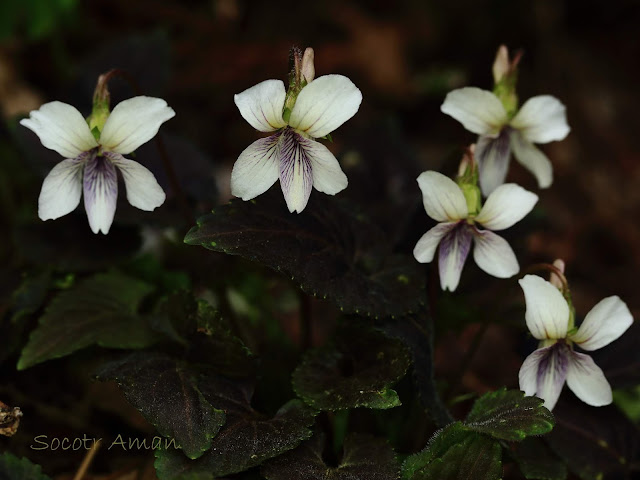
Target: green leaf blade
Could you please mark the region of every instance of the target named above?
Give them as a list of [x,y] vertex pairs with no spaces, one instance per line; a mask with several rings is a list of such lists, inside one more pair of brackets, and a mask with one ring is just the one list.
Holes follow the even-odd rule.
[[199,458],[211,445],[212,439],[224,424],[226,417],[223,411],[215,408],[207,401],[199,389],[197,376],[183,364],[164,354],[149,352],[137,352],[103,366],[97,374],[97,379],[116,381],[123,390],[126,397],[162,435],[175,439],[176,443],[189,458]]
[[342,460],[337,466],[327,465],[323,459],[324,435],[318,434],[296,449],[265,464],[261,470],[264,477],[268,480],[289,480],[293,479],[308,480],[397,480],[398,476],[398,467],[395,454],[386,441],[369,435],[359,434],[351,434],[345,439]]
[[394,255],[389,251],[385,234],[375,226],[341,207],[332,199],[313,195],[305,211],[298,215],[288,213],[280,194],[270,192],[250,202],[235,200],[198,220],[198,224],[189,231],[184,240],[189,245],[200,245],[210,250],[239,256],[264,264],[298,282],[303,290],[312,295],[332,301],[346,313],[356,313],[371,316],[389,316],[414,311],[424,303],[424,282],[422,270],[412,257]]
[[537,397],[525,396],[523,391],[502,389],[488,393],[477,400],[464,423],[469,430],[490,435],[497,439],[511,441],[519,441],[529,436],[546,434],[551,431],[555,423],[553,414],[543,406],[543,401]]
[[67,355],[93,344],[113,348],[143,348],[154,343],[157,337],[141,316],[137,316],[137,310],[141,302],[153,289],[150,285],[119,273],[112,272],[96,275],[61,293],[50,303],[24,349],[18,363],[18,369],[22,370],[42,362]]
[[386,409],[395,407],[401,404],[397,394],[390,386],[404,376],[410,364],[409,353],[400,341],[389,338],[378,332],[355,326],[341,328],[334,344],[311,351],[305,357],[293,374],[292,380],[294,390],[308,405],[321,410],[341,410],[360,407],[376,409]]

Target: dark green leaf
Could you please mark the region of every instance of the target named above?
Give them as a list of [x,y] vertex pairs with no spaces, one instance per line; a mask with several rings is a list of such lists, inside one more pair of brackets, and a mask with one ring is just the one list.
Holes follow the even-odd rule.
[[423,303],[424,287],[422,268],[412,258],[392,255],[385,234],[376,227],[337,205],[336,201],[323,195],[313,195],[305,211],[300,214],[289,214],[280,192],[270,192],[250,202],[234,201],[218,208],[212,213],[199,219],[197,226],[192,228],[185,238],[185,242],[192,245],[201,245],[211,250],[237,255],[262,263],[285,274],[301,284],[302,289],[310,294],[333,301],[345,312],[378,316],[395,315],[415,310]]
[[324,436],[319,434],[296,449],[265,464],[262,468],[263,476],[268,480],[396,480],[398,476],[398,467],[393,450],[385,440],[362,434],[351,434],[345,439],[342,459],[337,467],[327,465],[323,459]]
[[193,363],[201,364],[214,370],[218,373],[229,376],[246,376],[252,374],[255,366],[252,354],[239,338],[232,333],[230,325],[221,317],[217,311],[203,300],[196,300],[190,292],[175,292],[161,302],[157,312],[152,316],[151,323],[153,329],[187,348],[187,359]]
[[539,480],[563,480],[567,478],[567,469],[564,463],[556,456],[551,452],[546,444],[541,438],[529,437],[520,442],[513,444],[512,448],[509,452],[519,466],[520,470],[526,479]]
[[502,478],[502,466],[501,462],[502,448],[498,442],[480,434],[471,434],[460,443],[451,446],[443,456],[435,459],[413,476],[411,480],[498,480]]
[[360,326],[352,325],[341,328],[333,344],[308,352],[293,374],[293,387],[297,394],[313,407],[322,410],[336,410],[360,407],[383,409],[395,407],[401,404],[397,394],[390,386],[404,376],[410,364],[408,352],[399,340],[391,339],[376,331]]
[[199,389],[197,376],[188,366],[164,354],[149,352],[137,352],[105,365],[96,373],[98,380],[115,380],[123,390],[126,397],[161,434],[174,439],[188,457],[197,458],[211,446],[212,440],[226,420],[224,412],[213,407],[205,398]]
[[13,311],[12,322],[18,322],[24,315],[28,315],[36,312],[43,305],[52,282],[51,274],[51,270],[45,270],[34,275],[29,275],[24,278],[18,289],[13,292]]
[[142,348],[155,342],[156,336],[144,319],[137,314],[138,307],[143,298],[152,291],[152,287],[145,283],[118,273],[113,272],[94,276],[61,293],[52,301],[39,321],[39,325],[32,333],[18,363],[18,369],[24,369],[47,360],[61,357],[93,344],[113,348]]
[[377,328],[389,336],[400,340],[409,348],[413,362],[412,370],[414,382],[417,388],[421,402],[437,426],[442,428],[452,422],[453,420],[440,398],[434,377],[433,358],[433,330],[432,319],[428,313],[422,309],[418,313],[404,316],[396,319],[388,319],[378,322]]
[[417,472],[423,471],[430,463],[444,455],[452,447],[457,444],[461,444],[464,440],[470,436],[475,435],[467,430],[460,422],[456,422],[436,432],[425,449],[408,457],[402,465],[402,480],[411,480],[415,476]]
[[556,425],[552,432],[545,437],[551,448],[567,465],[569,469],[584,480],[598,480],[604,478],[635,478],[640,470],[640,431],[615,406],[591,407],[565,392],[554,409]]
[[26,458],[19,459],[10,453],[6,452],[0,455],[0,479],[5,480],[50,480],[48,476],[42,473],[40,466],[32,463]]
[[214,439],[208,452],[197,460],[190,461],[179,452],[167,450],[157,451],[156,470],[160,480],[176,480],[193,476],[203,479],[211,479],[239,472],[261,464],[265,461],[297,447],[301,441],[311,437],[309,426],[313,424],[316,412],[311,409],[298,400],[293,400],[284,405],[273,417],[268,417],[254,410],[251,406],[252,389],[248,386],[226,380],[221,377],[202,376],[199,386],[205,398],[212,404],[226,413],[227,421],[225,425]]
[[550,411],[543,406],[543,401],[536,397],[525,397],[523,391],[501,389],[484,395],[476,401],[464,424],[470,430],[490,435],[498,439],[513,441],[519,441],[528,436],[545,434],[552,430],[554,423],[554,418]]

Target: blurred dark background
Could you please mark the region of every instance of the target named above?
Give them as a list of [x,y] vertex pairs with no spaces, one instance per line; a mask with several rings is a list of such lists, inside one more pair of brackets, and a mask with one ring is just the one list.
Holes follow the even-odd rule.
[[[70,103],[88,115],[97,75],[116,67],[129,71],[143,93],[165,98],[178,115],[161,128],[170,154],[197,216],[229,198],[229,173],[239,153],[259,135],[239,116],[232,95],[269,78],[286,80],[290,46],[315,48],[316,76],[336,72],[350,77],[365,96],[359,113],[333,134],[332,148],[350,179],[350,187],[339,195],[359,203],[392,234],[399,230],[397,245],[408,252],[429,226],[415,179],[422,170],[435,169],[452,175],[464,146],[476,139],[459,124],[438,110],[448,90],[467,85],[492,89],[491,66],[499,44],[524,51],[518,89],[521,101],[538,94],[553,94],[566,105],[571,133],[564,141],[542,146],[554,165],[553,187],[539,192],[532,176],[514,161],[508,178],[541,195],[536,213],[521,227],[506,235],[515,247],[522,266],[564,258],[577,311],[583,315],[599,300],[615,293],[628,303],[636,319],[640,317],[638,278],[640,270],[640,160],[639,132],[640,80],[639,1],[565,0],[511,1],[507,0],[268,2],[233,0],[186,1],[164,0],[3,0],[0,6],[0,108],[3,120],[0,136],[0,262],[10,265],[15,259],[15,226],[35,221],[38,192],[43,178],[60,157],[42,148],[36,137],[16,122],[43,103],[54,100]],[[517,369],[531,345],[520,347],[513,330],[491,326],[484,332],[472,365],[462,379],[460,390],[483,391],[502,385],[517,386]],[[441,372],[455,371],[481,326],[466,327],[457,333],[453,324],[441,328],[441,347],[436,358]],[[459,291],[484,306],[502,297],[478,292],[477,285],[487,285],[486,276],[468,261]],[[128,225],[143,221],[171,225],[171,198],[158,217],[142,216],[123,204],[119,206],[115,224]],[[152,169],[171,193],[154,146],[139,150],[138,159]],[[111,85],[114,103],[137,93],[129,84],[116,78]],[[17,283],[14,269],[0,276],[1,295],[6,299]],[[637,372],[640,360],[636,352],[627,369]],[[442,317],[455,296],[444,296]],[[521,301],[521,292],[513,290],[515,302]],[[85,223],[83,210],[73,214]],[[522,317],[506,320],[522,323]]]

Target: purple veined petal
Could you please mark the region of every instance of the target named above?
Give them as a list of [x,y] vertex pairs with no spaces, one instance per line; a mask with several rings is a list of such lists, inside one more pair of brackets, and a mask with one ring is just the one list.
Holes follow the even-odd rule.
[[475,159],[477,160],[479,172],[479,181],[483,194],[486,196],[490,195],[494,190],[505,182],[506,177],[508,170],[511,151],[510,142],[510,129],[507,127],[502,129],[497,137],[483,135],[478,138],[475,150]]
[[94,233],[102,232],[104,234],[108,233],[114,217],[116,207],[118,186],[116,168],[111,161],[102,156],[95,156],[87,162],[85,166],[83,186],[84,188],[84,201],[90,227]]
[[116,152],[123,155],[129,154],[145,143],[152,139],[158,132],[161,125],[175,116],[174,110],[168,106],[165,100],[158,98],[142,96],[138,96],[123,101],[117,104],[107,119],[100,136],[100,144],[108,151]]
[[48,174],[43,183],[38,202],[38,214],[40,219],[45,220],[56,219],[68,214],[76,208],[80,202],[82,191],[84,163],[91,154],[85,153],[76,158],[64,160],[56,165]]
[[495,136],[507,122],[508,116],[501,102],[496,95],[491,92],[474,87],[466,87],[454,90],[448,93],[441,107],[441,111],[459,121],[468,131],[481,135],[488,135]]
[[234,165],[231,176],[231,191],[233,195],[246,201],[254,198],[268,190],[279,179],[280,169],[280,154],[282,135],[278,133],[255,141],[242,152]]
[[470,250],[473,235],[466,223],[460,222],[457,227],[451,230],[448,234],[444,236],[440,243],[439,254],[439,269],[441,289],[453,291],[457,288],[465,262]]
[[524,293],[526,305],[525,319],[529,330],[534,337],[539,340],[550,339],[564,339],[567,334],[570,311],[567,302],[560,291],[549,282],[536,275],[526,275],[518,281]]
[[535,194],[526,190],[518,185],[512,183],[501,185],[488,196],[481,210],[474,220],[490,230],[494,231],[506,229],[512,226],[526,216],[533,208],[538,200],[538,196]]
[[413,251],[414,256],[419,263],[429,263],[433,260],[437,248],[443,237],[459,224],[459,222],[449,222],[445,223],[440,223],[424,234],[417,243]]
[[594,306],[584,319],[578,330],[570,339],[576,343],[583,349],[589,351],[596,350],[611,343],[622,335],[633,324],[633,317],[626,304],[617,296],[612,296],[604,299]]
[[510,139],[510,143],[515,159],[535,176],[538,182],[539,188],[547,188],[552,185],[553,177],[553,169],[550,161],[545,154],[529,141],[525,139],[519,131],[515,130],[511,130]]
[[286,94],[284,83],[280,80],[266,80],[238,94],[234,95],[234,101],[244,119],[253,127],[257,130],[263,132],[272,132],[287,125],[282,116]]
[[312,165],[310,157],[300,142],[301,137],[291,129],[286,129],[283,133],[282,146],[280,152],[280,170],[279,174],[281,186],[289,211],[299,213],[303,211],[307,204],[312,189],[313,181]]
[[564,139],[571,130],[567,123],[566,112],[566,108],[559,100],[552,96],[548,95],[542,95],[531,98],[525,102],[510,123],[515,129],[519,130],[528,141],[535,143],[547,143],[552,141]]
[[507,278],[511,277],[519,272],[519,265],[516,257],[508,242],[498,235],[488,230],[479,230],[473,227],[474,237],[474,260],[479,267],[488,274],[498,278]]
[[163,204],[166,198],[165,193],[158,183],[154,175],[148,169],[137,162],[125,158],[121,155],[113,152],[105,152],[104,154],[114,165],[120,169],[125,183],[127,199],[131,205],[145,211],[152,211]]
[[93,136],[86,121],[82,115],[75,107],[58,101],[43,104],[38,110],[31,111],[29,118],[21,120],[20,124],[36,133],[45,147],[55,151],[67,159],[78,158],[83,152],[87,152],[94,148],[98,145]]
[[585,403],[592,406],[603,406],[612,403],[612,391],[610,386],[602,371],[595,363],[592,358],[588,355],[576,352],[570,352],[568,369],[566,381],[573,393]]
[[531,396],[535,395],[545,401],[544,405],[547,409],[552,410],[557,402],[566,379],[569,366],[571,353],[565,343],[557,343],[549,347],[538,349],[528,356],[523,363],[519,372],[519,381],[520,389],[524,391],[526,395]]
[[335,156],[330,152],[326,146],[321,143],[298,134],[297,139],[306,153],[311,163],[313,178],[313,186],[316,190],[330,195],[334,195],[345,189],[348,184],[348,180]]

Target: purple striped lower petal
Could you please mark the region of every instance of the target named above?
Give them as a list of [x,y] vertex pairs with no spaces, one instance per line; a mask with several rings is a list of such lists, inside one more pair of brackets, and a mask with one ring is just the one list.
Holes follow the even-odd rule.
[[309,154],[304,147],[304,139],[298,134],[289,128],[284,131],[280,151],[280,172],[279,174],[281,186],[288,208],[290,212],[302,212],[306,206],[312,189],[313,184],[312,163]]
[[106,157],[93,155],[95,156],[86,163],[83,182],[84,199],[85,207],[91,229],[95,233],[101,232],[107,234],[113,221],[116,207],[118,189],[116,168]]
[[470,226],[464,222],[460,222],[457,227],[453,229],[441,240],[439,248],[439,268],[441,287],[444,290],[448,289],[452,292],[457,288],[464,265],[470,250],[473,235],[470,230]]

